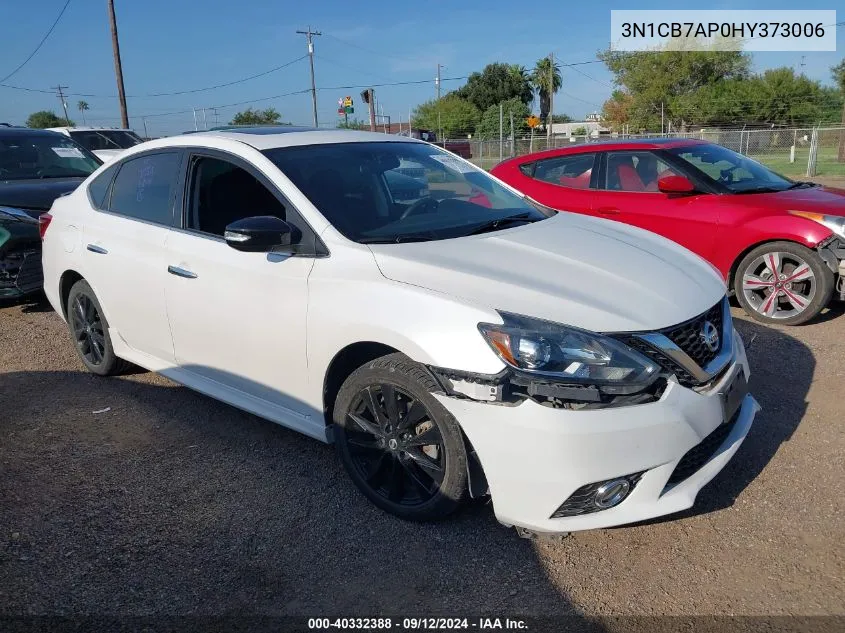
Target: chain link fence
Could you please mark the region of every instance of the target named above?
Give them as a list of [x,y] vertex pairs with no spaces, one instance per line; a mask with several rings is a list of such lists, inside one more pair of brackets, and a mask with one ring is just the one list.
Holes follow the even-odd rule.
[[485,169],[490,169],[502,160],[535,152],[583,144],[613,140],[661,138],[694,138],[716,143],[761,162],[775,171],[789,177],[838,176],[845,178],[845,126],[833,127],[813,127],[786,129],[704,129],[694,132],[677,133],[623,134],[592,136],[549,136],[538,134],[524,138],[511,138],[509,134],[503,134],[501,139],[455,139],[446,142],[447,148],[451,144],[469,144],[472,162]]

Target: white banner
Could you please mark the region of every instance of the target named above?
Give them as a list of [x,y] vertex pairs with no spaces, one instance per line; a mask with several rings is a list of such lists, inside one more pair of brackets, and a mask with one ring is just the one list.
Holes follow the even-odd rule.
[[836,10],[611,10],[611,49],[619,51],[644,51],[660,48],[678,50],[809,51],[836,51],[837,21]]

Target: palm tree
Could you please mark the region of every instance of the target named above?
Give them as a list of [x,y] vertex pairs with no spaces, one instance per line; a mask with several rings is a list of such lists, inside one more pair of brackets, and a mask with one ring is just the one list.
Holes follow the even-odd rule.
[[533,101],[534,97],[534,89],[531,76],[529,72],[524,66],[517,64],[510,64],[508,70],[510,75],[515,79],[515,83],[520,86],[519,95],[520,100],[527,105]]
[[538,92],[540,100],[540,118],[548,125],[550,113],[551,95],[557,92],[562,87],[562,78],[559,63],[552,63],[551,57],[544,57],[537,61],[531,75],[531,81],[534,87]]
[[83,120],[83,124],[86,124],[85,117],[85,111],[89,110],[90,108],[89,104],[85,100],[80,100],[77,104],[77,109],[81,112]]

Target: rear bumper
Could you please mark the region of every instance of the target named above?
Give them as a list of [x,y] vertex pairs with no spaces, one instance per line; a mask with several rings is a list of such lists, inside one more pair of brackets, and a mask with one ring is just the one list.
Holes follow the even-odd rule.
[[43,275],[40,249],[16,250],[0,254],[0,298],[14,298],[38,292],[43,287]]
[[[441,396],[437,397],[457,419],[477,452],[487,478],[496,516],[503,523],[539,532],[565,532],[627,524],[676,512],[692,507],[699,490],[727,464],[746,436],[760,407],[751,395],[746,395],[732,421],[725,421],[720,394],[736,370],[750,374],[742,340],[736,334],[734,360],[728,373],[708,391],[702,394],[672,382],[658,402],[628,407],[582,411],[552,409],[527,400],[516,406],[503,406]],[[558,508],[577,490],[589,484],[642,473],[631,493],[618,506],[587,514],[552,518]],[[699,445],[710,451],[683,480],[670,479],[686,454]],[[720,442],[712,447],[703,441],[717,431]]]

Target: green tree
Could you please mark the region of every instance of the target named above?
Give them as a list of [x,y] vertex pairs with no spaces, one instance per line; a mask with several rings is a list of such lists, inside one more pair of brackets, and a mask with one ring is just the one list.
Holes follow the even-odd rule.
[[623,131],[630,122],[633,103],[633,97],[628,93],[621,90],[614,90],[610,98],[604,102],[602,109],[602,119],[606,125],[609,125],[613,131]]
[[579,126],[572,131],[572,135],[575,136],[585,136],[589,133],[588,132],[587,128],[583,126]]
[[472,103],[480,111],[484,111],[491,106],[512,98],[517,98],[526,104],[530,103],[533,97],[532,89],[527,72],[523,74],[512,66],[504,63],[494,63],[488,65],[480,72],[475,72],[470,75],[465,85],[456,91],[455,95]]
[[831,68],[832,75],[841,92],[845,93],[845,57],[839,64]]
[[553,123],[568,123],[574,121],[572,117],[566,114],[554,114],[551,118]]
[[280,113],[271,107],[263,110],[256,110],[250,107],[243,111],[236,114],[231,121],[230,125],[261,125],[280,124]]
[[431,100],[420,105],[414,110],[412,118],[413,127],[435,131],[442,139],[464,137],[475,132],[480,118],[480,113],[477,107],[465,99],[459,97],[453,92],[438,100]]
[[[839,64],[831,68],[834,80],[838,86],[842,96],[845,97],[845,58]],[[839,162],[845,162],[845,132],[840,132],[838,159]],[[845,127],[845,105],[842,109],[841,120],[843,127]]]
[[551,95],[557,92],[562,87],[562,78],[559,64],[555,62],[553,64],[551,57],[544,57],[537,61],[531,75],[532,79],[532,84],[538,93],[540,101],[540,117],[545,125],[547,125],[550,112],[551,102]]
[[89,104],[83,100],[79,100],[77,103],[77,109],[81,112],[83,120],[83,125],[87,125],[85,118],[85,111],[89,110],[90,108]]
[[819,82],[797,74],[789,67],[768,70],[748,78],[732,79],[701,87],[696,91],[671,99],[669,110],[675,116],[704,125],[744,124],[748,123],[785,126],[811,125],[823,121],[831,121],[838,117],[843,98],[835,89],[822,86]]
[[71,121],[67,121],[63,118],[58,117],[53,111],[48,111],[40,111],[30,114],[26,122],[27,127],[40,129],[52,127],[73,126],[75,122]]
[[[530,113],[529,107],[519,99],[513,98],[502,102],[502,125],[504,138],[508,138],[510,134],[510,118],[513,113],[515,139],[523,137],[530,133],[526,121]],[[500,120],[499,104],[488,107],[481,116],[481,120],[476,132],[476,136],[481,139],[498,139],[500,132],[499,126]]]
[[695,117],[695,111],[689,112],[680,107],[677,112],[672,112],[672,105],[678,100],[689,99],[690,95],[705,86],[710,86],[726,80],[748,78],[751,58],[740,51],[729,51],[721,50],[723,42],[716,42],[709,51],[669,50],[639,52],[603,51],[598,55],[615,77],[615,82],[631,99],[627,105],[628,123],[632,129],[659,130],[661,125],[661,104],[665,118],[673,121],[675,126],[682,127]]
[[369,123],[364,121],[357,118],[353,118],[355,119],[339,120],[336,127],[339,129],[362,130],[369,130]]

